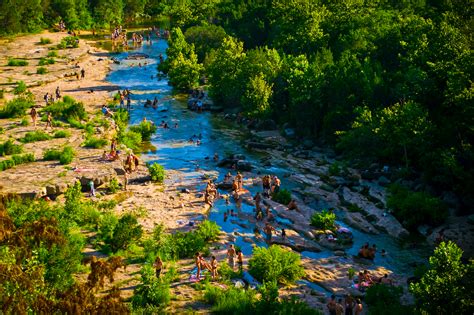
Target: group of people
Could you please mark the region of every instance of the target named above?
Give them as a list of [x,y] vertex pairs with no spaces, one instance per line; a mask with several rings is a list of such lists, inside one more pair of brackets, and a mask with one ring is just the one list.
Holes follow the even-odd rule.
[[336,296],[332,295],[329,301],[326,306],[327,306],[330,315],[360,315],[363,310],[363,306],[361,301],[359,298],[355,299],[350,295],[346,295],[344,299],[340,298],[336,301]]
[[[371,248],[369,244],[370,243],[366,243],[359,249],[358,256],[360,258],[368,259],[370,260],[374,260],[376,255],[377,249],[376,245],[374,243]],[[386,254],[386,252],[383,248],[380,255],[385,256]]]
[[201,272],[206,269],[210,271],[212,280],[217,280],[218,274],[218,264],[217,260],[215,256],[212,256],[210,262],[207,262],[204,258],[201,253],[197,252],[195,255],[195,265],[197,269],[196,277],[199,281],[201,276]]
[[363,292],[369,287],[375,284],[378,284],[393,285],[393,280],[388,277],[388,274],[385,274],[381,277],[372,276],[368,270],[364,270],[359,272],[356,279],[354,280],[357,284],[357,286],[358,290]]
[[119,104],[120,108],[124,108],[125,106],[125,101],[126,103],[126,108],[130,113],[131,107],[131,96],[129,95],[133,94],[127,89],[126,89],[121,92],[119,89],[118,93],[119,99]]
[[54,93],[50,93],[48,92],[44,95],[43,99],[45,100],[46,106],[51,104],[55,102],[55,101],[59,101],[61,98],[61,92],[59,87],[58,85]]
[[117,149],[117,140],[115,139],[113,139],[111,143],[110,149],[110,153],[107,153],[107,151],[104,151],[102,157],[103,160],[106,161],[114,161],[120,159],[119,152]]
[[213,205],[214,199],[215,201],[218,197],[218,193],[217,188],[213,182],[212,180],[208,180],[204,194],[205,202],[211,206]]
[[262,179],[263,193],[264,197],[265,197],[269,198],[272,194],[277,193],[278,193],[280,189],[281,183],[280,179],[275,175],[264,175]]

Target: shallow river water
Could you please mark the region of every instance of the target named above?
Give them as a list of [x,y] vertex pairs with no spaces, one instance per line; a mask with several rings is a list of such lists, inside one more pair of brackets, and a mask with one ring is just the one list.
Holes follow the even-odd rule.
[[[114,57],[122,62],[118,64],[114,64],[107,80],[123,89],[128,88],[133,93],[130,123],[137,124],[145,117],[158,125],[165,120],[171,128],[167,129],[159,128],[151,141],[156,150],[142,154],[146,160],[157,161],[167,169],[176,169],[185,172],[188,178],[199,178],[205,173],[221,179],[230,170],[218,168],[212,158],[216,152],[221,158],[230,153],[241,153],[264,173],[277,174],[282,180],[282,187],[290,189],[299,186],[284,176],[293,170],[275,165],[270,168],[263,167],[259,162],[262,156],[248,151],[240,145],[239,138],[242,134],[208,112],[200,114],[187,110],[185,99],[178,100],[174,96],[166,78],[157,79],[157,62],[159,54],[166,55],[167,41],[155,39],[152,45],[145,44],[134,51],[149,55],[149,58],[142,60],[127,60],[128,52],[114,53]],[[409,274],[413,271],[413,265],[425,261],[427,252],[424,246],[408,246],[384,234],[378,235],[367,234],[351,228],[354,236],[354,246],[346,252],[355,255],[361,245],[365,243],[376,244],[379,249],[385,248],[389,254],[385,257],[376,256],[375,265],[380,265],[397,272]],[[267,246],[264,242],[256,240],[253,234],[254,224],[243,222],[249,227],[245,228],[235,223],[239,219],[231,217],[224,223],[223,213],[229,209],[237,210],[234,204],[226,205],[223,199],[219,199],[211,210],[208,218],[221,226],[222,230],[228,233],[238,232],[240,236],[236,236],[236,244],[241,247],[245,255],[251,255],[253,245],[244,241],[243,237],[250,237],[256,245]],[[319,253],[303,251],[302,256],[313,259],[328,257],[334,255],[327,249]],[[159,109],[147,108],[143,106],[146,99],[152,100],[156,96],[159,101]],[[201,135],[202,144],[198,146],[188,141],[193,135]],[[243,202],[240,211],[253,213],[253,208]],[[247,187],[253,195],[257,191],[262,190],[260,186]],[[289,224],[289,220],[277,218],[281,225]],[[177,178],[172,178],[167,181],[177,181]],[[178,123],[178,128],[173,128],[175,123]],[[204,189],[204,182],[199,189]],[[142,66],[137,66],[140,61]]]

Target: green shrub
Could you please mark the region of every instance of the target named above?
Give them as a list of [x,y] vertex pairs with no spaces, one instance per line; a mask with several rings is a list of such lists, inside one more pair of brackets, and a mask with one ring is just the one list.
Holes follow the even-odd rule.
[[57,45],[58,49],[72,48],[76,48],[79,47],[78,41],[78,37],[68,36],[63,38],[62,38],[60,43]]
[[286,205],[291,201],[291,193],[289,190],[285,189],[280,189],[279,192],[273,194],[272,199],[273,200],[279,203]]
[[47,161],[58,160],[60,160],[59,159],[61,152],[61,151],[54,149],[48,149],[44,152],[43,157],[43,159]]
[[114,177],[109,183],[108,188],[111,193],[115,193],[119,190],[120,186],[118,180]]
[[165,176],[165,171],[163,166],[157,163],[151,163],[153,164],[148,164],[148,168],[152,181],[154,181],[159,183],[163,183]]
[[18,97],[6,103],[4,107],[0,109],[0,118],[18,118],[23,116],[26,114],[26,110],[34,106],[34,102],[32,100],[22,97]]
[[366,292],[365,301],[369,307],[369,314],[394,314],[392,315],[401,314],[410,314],[409,308],[401,305],[400,299],[403,294],[403,288],[401,287],[385,285],[386,284],[376,284],[369,287]]
[[334,163],[330,165],[328,169],[328,173],[332,176],[336,176],[340,175],[341,171],[341,168],[338,162],[334,162]]
[[116,226],[114,227],[111,239],[105,240],[107,244],[113,252],[115,252],[121,249],[125,249],[133,242],[137,240],[141,237],[143,232],[142,227],[137,221],[136,217],[130,214],[124,214],[118,221]]
[[249,262],[249,271],[258,281],[270,281],[275,280],[279,283],[293,283],[304,275],[304,268],[302,267],[299,254],[289,251],[278,245],[273,245],[268,248],[260,247],[254,248],[253,255]]
[[52,44],[51,43],[52,41],[48,38],[42,38],[41,36],[39,44],[42,45]]
[[41,58],[38,64],[38,66],[50,65],[55,63],[55,62],[54,58]]
[[50,140],[52,137],[43,131],[38,130],[38,131],[31,132],[27,132],[24,137],[19,140],[24,143],[29,143],[39,141],[43,141]]
[[157,128],[152,122],[148,121],[144,122],[143,121],[138,125],[134,125],[130,126],[130,130],[141,134],[142,138],[142,140],[148,141],[151,139],[151,135],[155,133],[157,129]]
[[68,146],[66,146],[61,153],[60,156],[59,160],[62,165],[70,164],[72,161],[75,155],[75,153],[72,147]]
[[217,240],[220,233],[220,229],[219,225],[215,222],[214,221],[204,220],[198,227],[196,234],[198,237],[204,239],[204,241],[208,242]]
[[3,99],[4,97],[4,90],[2,89],[0,89],[0,99]]
[[23,118],[20,122],[20,126],[28,126],[29,124],[29,120],[25,118]]
[[7,67],[8,66],[26,66],[28,65],[28,61],[24,60],[25,59],[20,59],[10,58],[8,61]]
[[49,58],[53,58],[57,57],[55,58],[59,57],[57,51],[58,50],[52,50],[48,52],[47,57]]
[[413,231],[420,225],[424,224],[437,225],[441,224],[446,218],[448,214],[447,206],[438,198],[431,195],[425,192],[415,192],[411,191],[407,188],[400,185],[394,184],[389,187],[389,195],[387,199],[387,206],[392,210],[395,216],[408,230]]
[[48,72],[47,68],[43,67],[38,67],[36,73],[38,74],[42,74],[40,75],[44,74],[48,73]]
[[212,305],[211,311],[215,314],[255,314],[254,309],[254,304],[256,300],[256,293],[252,290],[247,290],[231,287],[225,290],[207,283],[204,293],[204,301],[207,303]]
[[67,138],[71,136],[71,133],[69,131],[63,130],[59,130],[55,131],[55,132],[53,136],[55,138]]
[[142,138],[141,134],[136,132],[130,131],[126,131],[118,138],[118,142],[133,150],[133,151],[137,151],[139,150],[142,143]]
[[81,122],[78,120],[73,118],[69,118],[67,121],[71,126],[72,127],[79,129],[85,129],[86,125],[85,125]]
[[137,285],[134,291],[134,294],[131,299],[131,302],[134,309],[144,307],[150,305],[163,309],[167,305],[169,304],[171,298],[169,280],[165,278],[156,279],[153,268],[149,265],[144,265],[140,271],[141,277],[141,283]]
[[4,156],[8,155],[17,154],[21,153],[22,151],[23,150],[21,145],[18,145],[14,144],[13,140],[9,139],[3,143],[0,143],[0,156]]
[[109,142],[105,139],[91,136],[89,137],[87,137],[85,142],[82,144],[84,147],[95,148],[101,148],[105,146]]
[[3,171],[14,167],[14,166],[35,161],[34,155],[32,154],[25,154],[21,155],[13,155],[10,159],[4,160],[0,162],[0,171]]
[[79,120],[84,120],[87,116],[84,106],[82,102],[76,102],[73,98],[68,96],[64,96],[62,101],[59,101],[47,106],[43,111],[46,112],[51,113],[54,118],[58,119],[62,119],[69,122],[70,119]]
[[61,151],[54,149],[50,149],[46,150],[43,156],[43,159],[48,161],[53,160],[58,160],[61,164],[65,165],[71,163],[75,155],[75,153],[72,147],[68,146],[67,146]]
[[14,94],[16,95],[20,95],[26,93],[27,91],[27,86],[25,82],[23,81],[19,81],[18,80],[17,85],[14,90]]
[[186,233],[178,232],[172,235],[171,240],[171,249],[172,251],[171,256],[181,259],[184,258],[190,258],[194,256],[196,252],[201,252],[206,255],[209,251],[206,241],[202,238],[198,236],[195,232],[188,232]]
[[335,229],[335,225],[336,215],[332,212],[326,210],[322,210],[322,211],[318,213],[318,212],[313,213],[312,217],[311,218],[311,225],[319,229],[324,230],[333,230]]

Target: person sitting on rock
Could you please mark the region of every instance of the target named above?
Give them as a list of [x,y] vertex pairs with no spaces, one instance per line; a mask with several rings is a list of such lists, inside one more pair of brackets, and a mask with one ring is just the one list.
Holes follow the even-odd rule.
[[237,186],[238,184],[238,190],[242,190],[243,188],[243,177],[239,171],[236,176]]
[[230,172],[228,172],[224,177],[224,182],[230,182],[230,181],[232,178],[232,176]]
[[367,256],[366,258],[368,259],[373,260],[375,259],[376,250],[376,246],[374,243],[373,246],[369,248],[368,247]]
[[382,284],[393,285],[393,283],[392,279],[388,278],[388,274],[384,274],[384,276],[380,278],[378,282]]
[[288,207],[287,205],[288,210],[294,210],[299,211],[299,208],[298,207],[295,199],[292,199],[288,205]]

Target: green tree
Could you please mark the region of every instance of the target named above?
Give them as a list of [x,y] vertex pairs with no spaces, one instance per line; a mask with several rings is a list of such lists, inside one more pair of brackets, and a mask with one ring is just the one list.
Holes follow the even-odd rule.
[[206,69],[210,86],[209,90],[215,101],[226,106],[235,106],[240,104],[240,100],[243,93],[244,87],[241,76],[241,67],[246,56],[243,50],[243,43],[232,37],[228,37],[224,39],[221,47],[209,58],[209,63]]
[[268,83],[265,79],[263,74],[259,72],[259,74],[251,78],[247,85],[246,90],[242,98],[242,104],[245,111],[249,116],[254,117],[263,117],[267,116],[271,113],[270,102],[269,102],[272,95],[272,85]]
[[468,264],[463,264],[461,260],[463,252],[454,242],[443,242],[435,249],[434,254],[429,260],[430,265],[429,269],[418,283],[410,284],[410,290],[415,296],[417,308],[424,314],[471,314],[474,310],[474,304],[471,296],[474,288],[473,282],[474,266],[472,259]]
[[122,20],[123,12],[123,0],[96,0],[94,8],[94,15],[95,25],[105,28],[112,27],[116,25],[121,24]]

